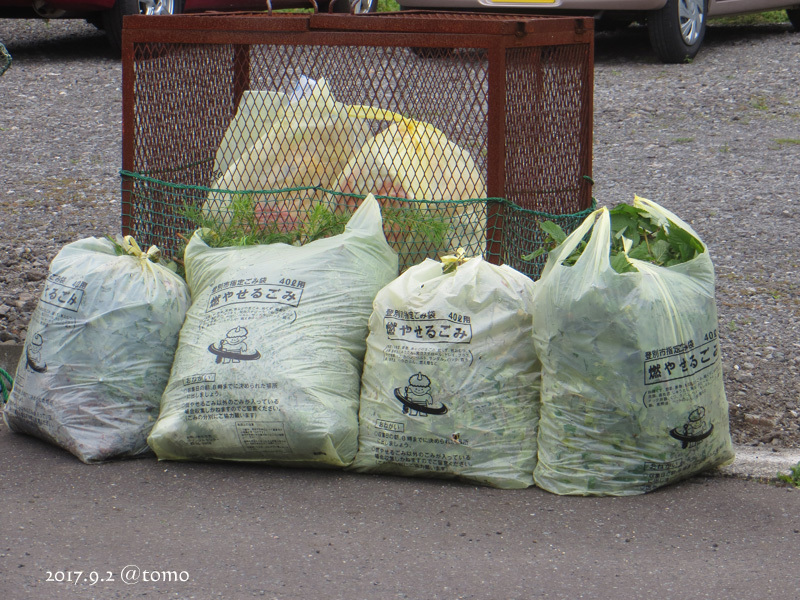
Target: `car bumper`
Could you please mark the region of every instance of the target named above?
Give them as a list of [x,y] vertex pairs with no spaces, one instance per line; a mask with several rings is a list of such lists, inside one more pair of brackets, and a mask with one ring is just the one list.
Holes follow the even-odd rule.
[[635,12],[661,9],[665,4],[667,0],[400,0],[400,4],[405,8],[433,10],[438,9],[489,10],[496,9],[506,11],[510,10],[529,11],[567,11],[576,13],[591,14],[607,10]]

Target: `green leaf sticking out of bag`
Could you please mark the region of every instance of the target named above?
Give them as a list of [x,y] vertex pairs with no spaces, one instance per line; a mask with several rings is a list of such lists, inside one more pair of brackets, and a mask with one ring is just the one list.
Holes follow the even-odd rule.
[[637,495],[733,460],[719,341],[713,264],[705,247],[688,225],[655,203],[636,197],[634,207],[596,210],[563,242],[551,250],[540,279],[535,283],[533,305],[533,343],[542,365],[541,411],[538,434],[538,462],[533,474],[537,486],[557,494],[592,495]]
[[[693,235],[679,225],[673,220],[653,215],[640,206],[622,204],[608,210],[611,221],[611,242],[609,250],[609,257],[612,268],[620,274],[637,270],[628,259],[630,258],[668,267],[690,261],[705,250],[702,243]],[[545,244],[533,253],[522,258],[528,262],[550,251],[564,242],[567,236],[558,224],[547,220],[539,225],[546,236]],[[586,248],[587,240],[583,239],[564,261],[565,265],[574,265]],[[634,202],[641,199],[637,196]]]

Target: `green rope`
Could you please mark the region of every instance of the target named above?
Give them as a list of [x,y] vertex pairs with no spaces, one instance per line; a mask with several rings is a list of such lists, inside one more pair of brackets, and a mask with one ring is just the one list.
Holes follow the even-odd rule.
[[[188,190],[232,195],[283,194],[291,192],[319,191],[336,196],[351,197],[364,199],[365,195],[348,193],[328,189],[321,186],[307,186],[273,189],[262,189],[234,190],[213,188],[206,186],[174,183],[151,177],[140,173],[120,169],[119,173],[122,177],[153,184],[174,190]],[[422,200],[375,195],[376,198],[395,199],[410,202],[416,202],[428,204],[441,204],[445,205],[494,202],[517,206],[503,198],[475,198],[459,200]]]
[[[531,261],[525,261],[521,258],[544,244],[544,235],[538,225],[544,221],[553,221],[569,233],[597,208],[593,197],[589,207],[574,213],[555,213],[524,208],[512,200],[500,197],[486,197],[455,200],[415,199],[378,195],[377,200],[401,201],[403,209],[416,207],[422,213],[455,207],[465,207],[469,210],[484,210],[486,217],[491,217],[484,234],[470,228],[469,216],[462,222],[460,215],[452,224],[463,246],[486,243],[486,256],[493,256],[499,252],[502,259],[537,280],[544,263],[544,257],[538,257]],[[159,247],[174,252],[178,251],[170,245],[169,236],[189,225],[193,218],[171,213],[168,206],[180,211],[180,204],[173,201],[180,199],[185,207],[207,201],[210,193],[215,194],[214,201],[222,203],[221,211],[227,202],[225,195],[233,202],[241,196],[300,195],[323,193],[329,196],[326,202],[337,203],[346,198],[364,199],[364,195],[331,190],[320,186],[308,186],[274,189],[259,189],[237,190],[213,188],[207,185],[196,185],[177,183],[153,177],[154,172],[145,173],[120,170],[119,173],[130,189],[132,229],[135,234],[137,224],[144,229],[152,223],[151,218],[157,216],[165,222],[158,222],[152,243],[158,243]],[[580,186],[573,185],[563,188],[536,190],[537,195],[573,195],[580,192]],[[420,254],[414,251],[414,240],[403,240],[399,252],[403,256]],[[504,229],[505,233],[496,234],[497,229]],[[175,172],[182,171],[181,167],[170,170]],[[209,161],[198,161],[193,166]],[[583,178],[593,183],[589,177]]]
[[2,43],[0,43],[0,77],[11,67],[12,58],[10,54]]
[[0,395],[2,398],[4,405],[8,400],[9,395],[13,385],[13,379],[4,369],[0,368]]
[[[364,194],[355,194],[332,190],[318,186],[308,186],[274,189],[263,189],[235,190],[212,188],[208,186],[174,183],[151,177],[141,172],[133,172],[126,170],[120,170],[119,173],[121,177],[153,184],[174,190],[188,190],[208,193],[212,192],[231,195],[280,194],[291,192],[320,191],[336,196],[364,198]],[[495,203],[508,206],[516,212],[547,218],[567,216],[575,218],[583,219],[596,209],[596,202],[593,197],[591,206],[579,212],[562,215],[522,208],[514,202],[502,197],[486,197],[455,200],[435,200],[399,198],[391,196],[382,196],[376,195],[376,198],[392,199],[429,204],[442,204],[447,205],[477,203]],[[563,189],[556,190],[539,190],[540,194],[567,191]],[[209,161],[199,161],[195,164]]]
[[504,204],[513,208],[514,212],[551,219],[563,219],[583,221],[589,215],[596,210],[596,201],[593,197],[590,207],[575,213],[567,213],[561,214],[544,212],[531,209],[527,209],[519,206],[510,201],[502,199],[490,199],[500,201]]

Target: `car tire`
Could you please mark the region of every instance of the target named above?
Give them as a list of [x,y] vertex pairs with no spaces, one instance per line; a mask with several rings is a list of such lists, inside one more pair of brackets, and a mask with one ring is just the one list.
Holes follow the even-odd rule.
[[647,18],[647,27],[652,48],[661,61],[665,63],[682,63],[695,57],[700,49],[706,32],[706,21],[708,0],[668,0],[662,9],[650,12]]
[[[114,52],[118,54],[121,52],[123,17],[127,15],[150,14],[142,10],[140,0],[117,0],[112,8],[103,13],[103,28],[106,32],[106,36]],[[170,1],[159,0],[155,0],[150,2],[154,4],[156,12],[154,14],[164,15],[171,14],[181,14],[184,0],[174,0]]]
[[800,9],[787,9],[786,12],[789,20],[793,26],[796,31],[800,31]]
[[378,0],[336,0],[333,5],[333,12],[348,14],[346,13],[361,14],[372,13],[377,12],[377,8]]

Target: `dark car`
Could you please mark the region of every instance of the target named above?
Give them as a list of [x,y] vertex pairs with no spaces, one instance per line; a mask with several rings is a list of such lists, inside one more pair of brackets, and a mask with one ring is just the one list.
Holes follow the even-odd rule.
[[35,18],[56,19],[75,18],[84,19],[106,32],[109,41],[116,50],[120,50],[121,42],[122,19],[126,15],[140,14],[151,15],[163,15],[214,10],[219,11],[243,10],[250,11],[265,11],[271,8],[277,9],[290,8],[315,8],[320,11],[329,11],[347,13],[375,12],[378,0],[194,0],[0,0],[0,18]]

